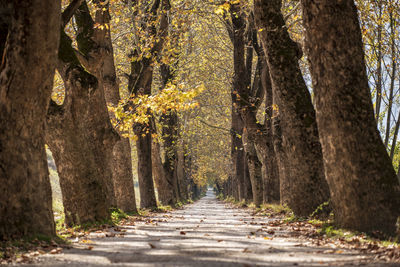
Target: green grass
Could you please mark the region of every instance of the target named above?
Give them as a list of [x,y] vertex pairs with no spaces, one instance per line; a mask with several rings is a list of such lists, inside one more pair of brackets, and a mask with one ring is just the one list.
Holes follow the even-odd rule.
[[118,224],[120,223],[122,219],[126,219],[130,216],[129,215],[121,210],[116,208],[112,208],[111,211],[111,218],[112,224]]

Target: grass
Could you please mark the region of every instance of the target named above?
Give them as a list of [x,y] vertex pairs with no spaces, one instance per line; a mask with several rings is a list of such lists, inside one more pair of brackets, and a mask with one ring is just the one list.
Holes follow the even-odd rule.
[[262,204],[259,209],[260,211],[265,213],[268,212],[274,214],[287,214],[285,215],[293,214],[291,210],[286,206],[278,204]]

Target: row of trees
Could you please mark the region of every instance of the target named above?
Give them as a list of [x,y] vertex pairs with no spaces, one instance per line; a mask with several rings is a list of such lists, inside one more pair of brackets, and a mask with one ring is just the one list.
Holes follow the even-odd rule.
[[[191,94],[178,94],[174,88],[174,69],[172,65],[180,49],[172,53],[168,53],[167,45],[178,41],[183,31],[169,24],[173,18],[169,16],[170,0],[112,2],[105,0],[90,1],[78,0],[67,1],[62,9],[60,1],[39,1],[34,0],[21,3],[17,1],[0,1],[1,25],[1,53],[3,57],[0,70],[1,105],[0,163],[1,169],[0,240],[35,234],[55,235],[55,230],[52,209],[51,191],[46,159],[45,144],[50,148],[56,164],[62,193],[66,225],[75,225],[108,219],[112,208],[119,208],[126,212],[137,212],[132,170],[132,157],[129,136],[136,141],[141,208],[157,208],[156,190],[160,204],[171,205],[199,196],[203,188],[194,182],[189,171],[191,161],[179,139],[180,128],[177,111],[190,107],[186,100],[191,99]],[[127,47],[129,72],[124,73],[126,87],[121,89],[116,67],[111,27],[110,9],[111,5],[124,9],[120,13],[130,18],[125,23],[132,41]],[[150,97],[153,91],[168,91],[155,100]],[[52,99],[53,78],[56,70],[61,86],[56,82]]]
[[[357,230],[393,233],[399,213],[399,184],[385,146],[395,155],[399,122],[394,121],[397,97],[394,85],[398,80],[397,55],[399,11],[394,1],[359,1],[359,15],[354,1],[264,0],[249,1],[155,0],[141,1],[77,0],[61,1],[31,0],[25,2],[0,0],[0,109],[0,239],[36,234],[54,235],[51,195],[44,145],[48,145],[55,159],[63,196],[66,223],[71,225],[107,219],[113,206],[132,213],[137,210],[132,177],[133,161],[137,161],[141,208],[155,208],[158,203],[170,205],[199,195],[203,185],[215,183],[220,191],[239,200],[252,201],[256,204],[280,202],[289,206],[297,216],[308,216],[321,204],[330,200],[338,225]],[[382,12],[374,25],[369,24],[368,8]],[[386,124],[384,144],[376,127]],[[369,86],[376,101],[374,114]],[[131,149],[131,141],[136,141],[136,156]],[[388,84],[383,77],[393,77]],[[369,57],[371,50],[379,56]],[[54,87],[53,78],[55,71],[57,79]],[[364,58],[363,45],[367,54]]]
[[[400,186],[386,148],[390,137],[396,145],[397,131],[391,134],[393,99],[393,87],[391,91],[387,117],[388,124],[385,145],[378,130],[376,118],[380,118],[378,105],[383,98],[381,89],[374,90],[377,100],[374,113],[369,89],[371,73],[367,71],[367,63],[364,56],[362,34],[355,1],[287,1],[275,0],[271,1],[259,0],[254,2],[254,8],[241,1],[232,1],[222,9],[227,30],[233,46],[232,113],[232,173],[228,180],[219,180],[217,187],[226,195],[230,195],[239,200],[249,200],[257,204],[279,201],[288,206],[298,216],[308,216],[322,203],[330,201],[338,225],[346,228],[369,232],[377,230],[393,234],[396,230],[396,222],[399,216]],[[304,56],[308,59],[307,68],[312,80],[312,97],[309,91],[304,75],[304,66],[300,59]],[[393,19],[395,6],[391,3],[380,3],[381,8],[388,8],[392,33],[397,21]],[[302,22],[300,32],[291,31],[293,20],[289,18],[299,11]],[[257,116],[263,97],[265,118],[262,124]],[[299,34],[305,38],[300,43],[292,40]],[[391,58],[393,64],[392,71],[396,72],[397,59]],[[393,73],[390,87],[397,80]],[[365,29],[371,32],[371,27],[361,24]]]

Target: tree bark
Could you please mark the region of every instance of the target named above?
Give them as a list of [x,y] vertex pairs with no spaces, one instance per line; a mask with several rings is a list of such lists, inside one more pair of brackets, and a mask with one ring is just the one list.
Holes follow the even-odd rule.
[[235,166],[235,174],[239,182],[239,196],[240,200],[251,200],[252,189],[250,177],[247,173],[248,164],[245,153],[242,138],[243,132],[243,128],[246,127],[246,120],[243,119],[242,114],[242,109],[247,107],[247,105],[243,103],[243,98],[251,86],[251,67],[253,55],[252,54],[254,50],[250,49],[246,56],[245,41],[245,32],[246,26],[245,19],[245,15],[239,4],[232,4],[230,10],[232,23],[230,31],[232,32],[231,39],[233,46],[233,54],[234,74],[231,91],[232,105],[232,153]]
[[[265,150],[263,160],[263,165],[265,166],[264,181],[264,203],[274,203],[280,201],[280,177],[278,161],[279,156],[275,149],[280,149],[278,144],[281,139],[281,135],[279,130],[277,130],[279,122],[273,117],[273,99],[272,86],[269,71],[263,51],[258,54],[262,57],[262,67],[260,75],[261,80],[265,93],[265,120],[264,124],[265,132]],[[276,124],[274,132],[274,122]],[[275,148],[274,142],[278,146]],[[258,146],[262,147],[263,145]]]
[[[140,95],[151,95],[151,88],[153,77],[153,61],[161,51],[164,43],[168,27],[168,21],[167,12],[170,8],[170,4],[169,0],[156,0],[144,11],[147,16],[143,18],[146,23],[142,23],[141,27],[148,37],[153,37],[155,41],[151,45],[150,53],[151,57],[144,56],[139,59],[132,60],[130,79],[128,87],[133,97]],[[152,174],[152,156],[151,158],[152,145],[151,126],[143,124],[135,123],[133,130],[137,137],[138,174],[140,191],[141,205],[142,208],[155,208],[157,207]],[[141,47],[136,47],[133,54],[137,55],[140,51]],[[158,21],[158,10],[162,11]],[[135,1],[135,6],[138,7],[138,2]]]
[[[116,143],[113,149],[113,154],[112,167],[114,188],[117,208],[118,208],[126,212],[137,212],[132,170],[131,149],[129,139],[122,136],[123,133],[118,128],[114,129],[119,133],[120,139]],[[95,40],[99,47],[103,49],[101,60],[102,60],[101,68],[97,72],[96,76],[101,80],[107,104],[117,106],[121,100],[119,90],[119,84],[115,68],[113,50],[110,27],[105,27],[96,36]],[[96,9],[95,22],[100,25],[110,25],[111,18],[109,11],[109,3],[104,0],[97,0],[96,3],[99,8]],[[115,118],[112,112],[109,112],[110,119],[115,121]]]
[[184,140],[181,140],[180,145],[177,150],[177,163],[176,172],[178,184],[178,190],[180,200],[186,201],[189,197],[188,187],[188,183],[186,175],[185,156],[185,145],[183,141]]
[[378,21],[377,36],[377,56],[376,54],[377,60],[377,66],[376,75],[377,77],[375,81],[376,91],[376,100],[375,105],[376,109],[375,113],[377,125],[379,123],[380,111],[382,99],[382,70],[383,72],[382,65],[383,56],[382,37],[382,17],[383,1],[379,0],[376,0],[377,3],[379,11]]
[[386,149],[388,149],[389,140],[391,131],[392,111],[394,99],[394,87],[396,79],[397,64],[396,59],[396,35],[395,20],[393,17],[393,8],[389,15],[390,19],[390,30],[391,36],[390,41],[391,49],[392,71],[390,79],[390,87],[389,91],[388,108],[387,114],[386,131],[384,142]]
[[[244,151],[242,138],[243,132],[243,124],[241,116],[237,112],[237,110],[233,105],[232,110],[232,115],[231,146],[231,155],[233,167],[233,186],[237,188],[234,189],[234,197],[238,200],[242,200],[246,199],[245,179],[245,172],[244,168],[245,160],[245,155]],[[232,100],[233,98],[232,106],[236,101],[236,94],[232,94]]]
[[[140,203],[141,208],[150,208],[152,209],[157,207],[152,174],[152,159],[151,155],[152,147],[151,124],[146,124],[134,123],[133,128],[134,132],[137,137],[136,145],[137,147],[138,169],[138,176],[140,192]],[[145,58],[139,61],[132,61],[131,76],[132,83],[129,86],[130,91],[132,91],[134,96],[137,95],[151,95],[151,87],[153,76],[152,60]],[[136,79],[132,78],[136,76]]]
[[243,137],[244,149],[246,153],[247,164],[248,166],[249,175],[251,182],[251,187],[252,191],[251,194],[254,205],[258,208],[263,202],[263,185],[262,168],[262,164],[258,158],[254,140],[249,139],[250,137],[245,129],[243,133]]
[[59,39],[60,1],[46,0],[8,1],[0,0],[0,54],[1,58],[0,73],[0,216],[0,240],[4,240],[41,234],[51,236],[55,235],[55,228],[52,210],[51,192],[45,151],[44,130],[45,117],[51,93],[57,56],[57,50]]
[[62,31],[61,42],[59,50],[59,63],[58,70],[64,81],[66,93],[64,103],[60,106],[52,101],[49,108],[47,118],[46,141],[54,157],[59,175],[65,213],[65,221],[67,225],[73,225],[104,220],[109,218],[109,210],[115,203],[111,169],[110,164],[113,147],[118,138],[111,125],[106,108],[104,96],[101,86],[95,76],[87,72],[80,64],[71,45],[71,39]]
[[315,114],[310,95],[303,78],[299,67],[298,60],[301,56],[300,48],[289,36],[281,10],[281,0],[255,0],[255,16],[269,68],[276,102],[279,108],[280,122],[283,137],[282,147],[285,154],[285,175],[281,179],[281,184],[285,190],[281,192],[281,201],[289,206],[297,216],[308,216],[322,203],[329,199],[329,190],[324,175],[321,146],[319,142],[318,131],[315,118]]
[[151,133],[145,128],[141,131],[137,131],[138,139],[136,142],[138,158],[138,172],[140,195],[140,208],[146,208],[155,209],[157,206],[155,195],[153,179],[152,174],[152,156],[151,158],[152,140]]
[[170,169],[164,168],[165,163],[163,164],[161,157],[161,153],[160,144],[153,140],[152,147],[152,161],[154,180],[157,189],[158,197],[159,202],[165,205],[169,205],[173,206],[176,202],[173,186],[172,177],[169,172],[167,175],[166,171]]
[[304,25],[306,29],[306,39],[316,100],[317,116],[324,156],[325,169],[331,192],[336,222],[342,227],[369,232],[377,230],[391,234],[396,230],[395,224],[400,213],[400,191],[399,183],[376,126],[366,71],[361,34],[356,7],[353,1],[349,0],[341,1],[316,1],[302,0]]
[[[166,184],[168,186],[163,190],[169,193],[164,195],[169,197],[164,199],[164,201],[168,205],[174,205],[180,198],[179,192],[178,177],[178,155],[179,131],[178,116],[176,111],[169,109],[166,114],[161,115],[160,120],[161,125],[162,129],[162,138],[164,150],[164,161],[163,166]],[[165,89],[168,83],[172,81],[175,73],[171,69],[171,67],[165,64],[161,64],[160,71],[162,79],[162,89]]]

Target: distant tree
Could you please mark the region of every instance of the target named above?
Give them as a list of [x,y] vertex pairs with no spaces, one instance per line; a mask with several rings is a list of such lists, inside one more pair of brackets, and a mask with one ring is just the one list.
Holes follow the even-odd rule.
[[[131,70],[128,88],[132,98],[140,96],[151,96],[151,92],[154,73],[154,63],[158,54],[161,52],[165,40],[165,36],[168,30],[168,16],[167,12],[171,7],[170,0],[155,0],[149,4],[145,1],[132,1],[132,5],[136,12],[137,19],[132,22],[137,30],[136,35],[136,40],[139,40],[134,44],[134,50],[131,55]],[[135,122],[133,126],[133,130],[137,139],[136,143],[138,162],[138,171],[141,205],[142,208],[153,208],[157,207],[154,188],[152,169],[152,136],[150,124]],[[152,116],[149,109],[148,116]]]

